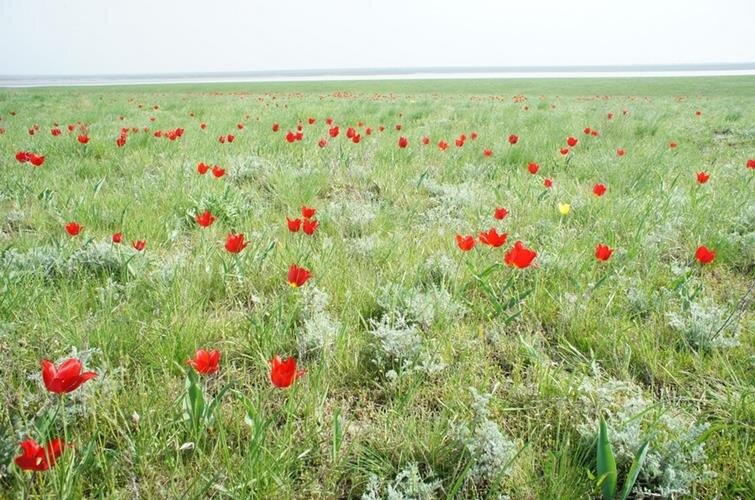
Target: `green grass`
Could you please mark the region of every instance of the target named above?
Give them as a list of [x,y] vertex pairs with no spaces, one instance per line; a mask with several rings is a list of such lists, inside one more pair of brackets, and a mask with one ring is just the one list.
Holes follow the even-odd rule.
[[[745,165],[755,154],[755,78],[739,78],[453,81],[192,85],[0,90],[0,331],[0,491],[12,497],[359,497],[375,475],[384,487],[412,463],[436,497],[581,498],[600,495],[594,451],[600,415],[606,417],[621,479],[625,478],[638,442],[652,442],[636,487],[656,492],[672,483],[687,498],[752,498],[755,419],[752,286],[755,281],[755,172]],[[182,419],[186,361],[198,347],[222,351],[219,374],[199,379],[207,398],[229,385],[212,423],[195,434]],[[61,360],[78,352],[99,376],[60,401],[41,384],[39,359]],[[50,471],[31,474],[12,465],[21,439],[59,436],[74,445]],[[307,374],[287,390],[270,384],[268,362],[275,355],[296,356]],[[496,250],[479,244],[467,254],[455,247],[455,234],[477,234],[492,227],[510,233],[507,244]],[[284,217],[297,216],[301,205],[315,206],[320,226],[313,237],[288,233]],[[406,317],[401,344],[387,351],[372,332],[382,318]],[[539,252],[533,267],[522,270],[504,266],[503,255],[517,239]],[[122,126],[165,130],[184,126],[185,136],[173,142],[139,131],[120,149],[114,143]],[[287,268],[293,261],[311,270],[314,277],[299,290],[286,285]],[[222,248],[227,232],[244,232],[250,245],[236,257]],[[47,156],[39,169],[15,161],[19,149]],[[327,135],[326,116],[341,126],[341,135],[321,150],[316,142]],[[83,147],[65,125],[85,122],[92,141]],[[716,250],[714,263],[701,267],[693,258],[699,244]],[[195,172],[198,161],[227,168],[221,180]],[[218,219],[209,229],[199,228],[192,217],[208,208]],[[598,263],[592,254],[599,242],[616,249],[610,260]],[[304,141],[288,145],[283,135],[304,122]],[[81,235],[71,239],[62,226],[73,219],[85,226]],[[503,445],[498,461],[485,461],[484,445]],[[558,153],[570,134],[580,142],[566,158]],[[453,139],[474,130],[480,135],[457,150]],[[354,145],[344,136],[349,125],[361,131],[362,142]],[[305,349],[306,340],[326,338],[325,349]],[[471,388],[491,396],[488,406],[476,401]],[[496,205],[511,212],[502,222],[492,217]],[[134,239],[147,239],[144,253],[129,249]],[[596,181],[609,187],[600,199],[591,193]],[[330,299],[325,307],[313,304],[318,289]],[[115,231],[125,234],[121,248],[109,243]],[[710,182],[698,186],[696,172],[710,172]],[[233,144],[219,144],[218,135],[235,133]],[[571,203],[569,215],[559,215],[558,202]],[[435,145],[440,138],[452,143],[444,154]],[[48,132],[56,121],[64,131],[58,138]],[[531,161],[541,164],[537,176],[526,171]],[[401,134],[410,140],[406,150],[396,146]],[[601,133],[597,138],[582,133],[588,125]],[[519,134],[519,144],[508,145],[508,134]],[[421,362],[443,364],[433,371]]]

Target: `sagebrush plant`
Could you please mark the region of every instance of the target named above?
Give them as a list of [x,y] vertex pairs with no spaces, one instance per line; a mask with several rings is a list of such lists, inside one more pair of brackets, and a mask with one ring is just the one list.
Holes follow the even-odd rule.
[[415,325],[411,323],[400,313],[390,311],[377,320],[370,320],[370,335],[374,338],[373,357],[372,362],[390,379],[394,379],[399,376],[414,371],[418,371],[430,374],[435,373],[443,369],[445,365],[423,339],[421,330]]
[[303,320],[298,336],[298,348],[299,356],[304,359],[316,355],[330,352],[341,328],[341,323],[326,310],[330,302],[329,294],[315,286],[304,288],[302,295],[303,309]]
[[610,439],[618,463],[627,469],[638,449],[648,442],[649,446],[637,481],[636,490],[651,495],[668,496],[690,494],[693,483],[708,481],[714,474],[708,469],[705,445],[705,432],[710,426],[706,423],[697,423],[689,416],[672,407],[665,408],[647,399],[640,388],[632,382],[586,377],[579,387],[580,398],[584,418],[578,429],[585,441],[595,438],[595,416],[601,412],[608,415],[607,425],[610,430]]
[[737,320],[731,321],[731,313],[708,300],[690,302],[686,307],[678,311],[671,311],[667,313],[669,325],[692,347],[696,349],[705,349],[735,347],[739,344],[739,325]]
[[[596,494],[594,442],[598,418],[605,417],[622,479],[640,443],[651,442],[633,492],[687,498],[752,497],[752,372],[755,211],[752,200],[755,105],[754,77],[725,78],[333,82],[15,89],[0,89],[0,416],[0,497],[116,497],[352,498],[361,496],[583,498]],[[86,352],[96,377],[68,395],[48,394],[41,379],[40,360],[59,362]],[[187,360],[201,349],[221,351],[218,371],[195,380],[206,406],[218,401],[211,414],[197,410],[184,420]],[[23,439],[45,441],[58,435],[72,442],[49,471],[25,472],[15,465]],[[314,207],[318,227],[310,234],[289,231],[285,217],[302,218],[301,207]],[[530,262],[503,260],[517,241],[538,255]],[[470,409],[469,387],[495,387],[492,395],[479,395],[489,409]],[[509,236],[501,248],[481,243],[479,235],[492,229]],[[286,283],[292,263],[312,273],[299,287]],[[229,233],[244,235],[245,247],[232,254],[225,246]],[[608,261],[595,258],[598,243],[614,249]],[[201,227],[195,218],[208,210],[215,222]],[[471,237],[473,247],[463,252],[455,235]],[[285,140],[301,124],[301,140]],[[695,257],[704,245],[706,264]]]
[[456,438],[466,450],[471,463],[468,480],[473,483],[477,484],[481,482],[487,484],[500,481],[503,476],[511,475],[517,453],[518,446],[512,439],[503,432],[497,423],[489,418],[489,405],[493,394],[480,394],[475,388],[470,388],[472,399],[471,409],[473,414],[471,419],[467,422],[460,424],[455,431]]
[[396,474],[395,478],[391,479],[382,479],[375,475],[371,475],[366,489],[362,496],[362,500],[379,500],[383,499],[396,500],[412,499],[415,500],[429,500],[437,498],[440,482],[437,480],[432,480],[432,473],[429,473],[427,478],[422,476],[417,463],[410,463]]

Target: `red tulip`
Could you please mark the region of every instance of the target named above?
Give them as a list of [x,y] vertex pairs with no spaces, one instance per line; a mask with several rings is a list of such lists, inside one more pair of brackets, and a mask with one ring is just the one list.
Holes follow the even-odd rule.
[[15,458],[15,464],[21,469],[27,471],[45,471],[52,467],[63,452],[65,447],[64,442],[59,438],[55,438],[48,442],[44,447],[39,444],[33,439],[27,439],[20,443],[21,450],[21,454]]
[[321,148],[323,148],[327,146],[327,141],[325,138],[321,138],[318,143],[318,146]]
[[423,145],[428,145],[430,142],[430,137],[426,136],[423,136],[422,141],[421,141]]
[[449,144],[444,140],[440,140],[438,143],[438,147],[441,151],[445,151],[448,148]]
[[569,147],[573,147],[577,145],[578,141],[579,140],[572,136],[569,136],[566,141]]
[[292,143],[295,142],[296,138],[296,136],[292,131],[288,131],[285,137],[285,138],[288,143]]
[[398,144],[399,148],[406,148],[408,145],[408,140],[406,137],[402,136],[399,139]]
[[534,259],[537,255],[536,251],[526,248],[521,241],[516,241],[513,248],[506,253],[504,257],[505,263],[510,266],[514,266],[521,269],[529,267]]
[[82,144],[86,144],[88,143],[90,139],[89,139],[88,135],[84,134],[77,136],[77,138],[78,142]]
[[367,135],[371,135],[372,133],[372,128],[368,127],[366,128],[365,129],[365,134]]
[[83,228],[79,223],[75,222],[70,222],[65,225],[65,229],[67,233],[71,236],[76,236],[80,233]]
[[310,271],[302,267],[297,266],[296,264],[292,264],[289,268],[287,279],[290,286],[297,288],[301,286],[307,282],[311,275]]
[[486,157],[491,157],[493,153],[494,152],[490,149],[484,149],[483,151],[483,155]]
[[136,250],[141,252],[142,251],[146,248],[146,240],[134,240],[132,243],[132,247]]
[[755,159],[748,159],[747,163],[746,165],[748,169],[755,169]]
[[62,132],[61,129],[56,127],[56,128],[51,129],[51,135],[53,136],[57,136],[61,135]]
[[612,256],[613,250],[608,246],[603,244],[599,244],[596,246],[595,255],[596,259],[602,261],[606,261]]
[[605,185],[601,183],[596,183],[593,188],[593,194],[599,197],[604,195],[607,189]]
[[208,209],[204,213],[196,215],[195,219],[198,224],[202,227],[209,227],[216,219]]
[[340,130],[338,126],[332,126],[334,127],[329,128],[329,134],[331,138],[334,138],[338,136],[340,132]]
[[227,236],[225,244],[225,248],[228,252],[236,254],[240,252],[247,246],[247,242],[244,241],[244,234],[242,233],[236,234],[230,232]]
[[516,135],[513,134],[508,137],[508,142],[512,145],[513,145],[517,143],[519,139],[517,135]]
[[705,246],[699,246],[696,251],[695,258],[701,263],[699,264],[705,265],[711,263],[715,258],[716,252],[709,249]]
[[303,221],[299,218],[293,219],[293,220],[286,217],[287,223],[288,228],[290,232],[298,232],[301,226],[302,222]]
[[498,220],[503,220],[508,214],[509,213],[506,208],[498,207],[497,207],[494,212],[494,218]]
[[619,148],[616,150],[616,154],[621,157],[625,155],[625,149],[621,148]]
[[221,168],[217,165],[214,165],[212,169],[212,173],[215,178],[219,178],[223,176],[225,173],[225,169]]
[[309,118],[308,119],[308,124],[311,125],[315,124],[316,120],[315,118],[311,117]]
[[559,152],[560,152],[561,155],[568,155],[569,151],[570,151],[568,147],[563,147],[565,148],[560,148]]
[[71,358],[61,363],[58,368],[51,362],[47,360],[41,360],[43,382],[48,391],[58,394],[70,393],[89,380],[96,377],[96,373],[92,371],[82,372],[82,365],[80,360],[76,358]]
[[305,374],[305,370],[297,370],[295,358],[291,357],[283,360],[277,355],[270,361],[271,368],[270,378],[273,385],[278,388],[286,388],[292,385],[297,378],[299,378]]
[[216,350],[209,351],[202,349],[198,349],[193,358],[186,360],[186,363],[193,367],[196,372],[203,375],[209,375],[217,372],[219,368],[220,352]]
[[402,129],[402,125],[400,124],[396,124],[395,126],[395,130],[398,131],[400,131]]
[[303,132],[300,131],[295,134],[295,138],[297,141],[301,141],[303,138]]
[[710,176],[710,175],[703,171],[697,173],[697,181],[699,184],[703,184],[707,182],[709,180]]
[[243,130],[244,128],[244,124],[242,123],[238,123],[237,125],[237,129],[239,130]]
[[272,131],[274,132],[278,132],[280,127],[278,123],[274,123],[272,126]]
[[675,142],[670,142],[669,145],[670,148],[673,149],[677,147],[679,145]]
[[204,162],[200,162],[197,166],[197,170],[200,175],[204,175],[208,172],[210,168],[209,165],[205,164]]
[[112,242],[116,244],[120,244],[122,241],[123,236],[121,232],[117,232],[112,235]]
[[474,131],[470,133],[470,139],[474,141],[475,140],[477,139],[478,135],[479,134],[475,131]]
[[479,235],[479,241],[484,244],[497,248],[501,246],[506,242],[508,234],[504,233],[499,234],[495,228],[491,228],[488,232],[481,232]]
[[303,222],[303,232],[308,235],[312,235],[315,231],[317,228],[319,224],[317,220],[311,219],[305,219]]
[[553,184],[553,182],[550,178],[546,178],[545,180],[544,178],[543,184],[546,189],[548,189],[552,188]]
[[473,236],[469,235],[463,236],[457,234],[455,238],[457,246],[463,251],[469,251],[473,248],[475,244],[475,240]]
[[463,147],[465,141],[466,140],[461,137],[460,137],[455,140],[455,145],[459,148]]
[[33,166],[37,167],[41,166],[44,162],[45,160],[45,156],[39,156],[34,153],[28,153],[28,159],[29,161]]
[[537,171],[538,173],[540,167],[539,164],[533,162],[529,162],[531,163],[528,163],[528,170],[532,175],[537,174]]
[[585,135],[590,135],[591,133],[591,129],[590,127],[586,127],[583,131]]
[[695,112],[696,117],[697,116],[701,116],[702,112],[698,110],[698,111]]
[[31,153],[23,151],[20,151],[16,153],[15,157],[17,161],[23,163],[28,162],[30,158],[29,156]]
[[200,124],[200,128],[204,130],[204,128],[205,130],[207,126],[206,123],[204,123],[204,122]]
[[591,130],[591,136],[595,137],[599,136],[599,132],[596,130]]
[[315,214],[317,209],[305,206],[301,206],[301,214],[305,219],[312,218]]
[[361,138],[360,134],[356,133],[351,137],[351,139],[354,144],[358,144],[360,142]]

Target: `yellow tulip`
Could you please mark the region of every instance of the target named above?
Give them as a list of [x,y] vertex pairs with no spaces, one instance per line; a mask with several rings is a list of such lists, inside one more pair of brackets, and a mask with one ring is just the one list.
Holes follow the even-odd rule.
[[569,213],[571,208],[570,204],[566,203],[560,203],[559,202],[558,207],[560,213],[565,216]]

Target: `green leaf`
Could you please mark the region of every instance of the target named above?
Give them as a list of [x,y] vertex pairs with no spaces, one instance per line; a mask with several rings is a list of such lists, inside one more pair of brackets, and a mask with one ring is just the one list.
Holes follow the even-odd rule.
[[605,421],[601,416],[597,448],[597,471],[604,500],[614,500],[617,488],[617,471],[616,464],[611,445],[608,436],[607,426]]
[[507,310],[520,303],[535,290],[533,289],[529,289],[510,298],[503,306],[504,309]]
[[419,189],[427,176],[429,172],[429,169],[425,169],[422,173],[417,183],[417,188]]
[[621,496],[621,500],[626,500],[628,497],[636,481],[647,454],[649,443],[647,440],[640,448],[635,455],[631,466],[626,478]]
[[94,195],[97,195],[100,191],[105,181],[105,177],[100,178],[95,184],[93,188]]
[[206,408],[204,416],[206,423],[208,424],[212,423],[214,416],[215,412],[222,400],[225,394],[233,385],[229,383],[222,388],[215,397]]
[[343,439],[343,430],[340,415],[340,409],[336,409],[333,416],[333,431],[332,454],[332,459],[334,462],[337,460]]
[[189,368],[187,371],[186,386],[186,394],[184,400],[184,418],[189,421],[190,428],[196,432],[199,430],[205,410],[205,403],[203,394],[201,388],[198,383],[197,376],[193,369]]

